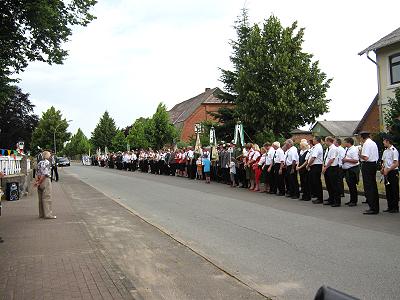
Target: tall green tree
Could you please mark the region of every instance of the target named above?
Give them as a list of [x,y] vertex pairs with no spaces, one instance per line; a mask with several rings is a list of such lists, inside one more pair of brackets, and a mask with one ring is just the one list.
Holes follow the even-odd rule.
[[276,136],[288,134],[292,129],[314,122],[317,117],[328,111],[328,104],[330,100],[325,97],[331,81],[320,69],[318,61],[313,61],[313,55],[303,51],[302,46],[304,39],[304,28],[298,29],[296,21],[289,27],[284,27],[276,16],[271,16],[260,27],[257,23],[252,26],[248,24],[247,12],[245,10],[235,25],[237,33],[237,40],[232,42],[233,52],[230,58],[233,65],[233,70],[222,70],[221,80],[225,86],[226,95],[222,95],[226,100],[234,103],[236,113],[250,133],[255,134],[261,132],[271,133]]
[[32,140],[31,144],[33,152],[37,152],[37,146],[43,149],[54,150],[54,133],[56,143],[57,151],[61,151],[64,147],[64,143],[70,139],[71,134],[67,130],[69,126],[67,121],[62,115],[61,110],[56,110],[53,106],[41,115],[42,116],[37,126],[32,135]]
[[7,77],[13,73],[17,73],[24,70],[30,61],[41,61],[50,64],[61,64],[66,57],[68,53],[63,47],[63,44],[68,41],[74,26],[86,26],[95,18],[90,12],[91,8],[96,4],[97,0],[54,0],[50,1],[2,0],[0,3],[0,77]]
[[167,144],[172,144],[177,135],[176,130],[173,124],[171,124],[169,116],[166,107],[162,102],[158,106],[156,111],[152,117],[153,127],[154,125],[154,147],[157,149],[161,149]]
[[393,137],[394,143],[397,149],[400,149],[400,88],[397,88],[395,92],[395,97],[393,98],[389,98],[388,101],[389,105],[387,110],[385,113],[385,118],[386,126],[388,130],[388,133]]
[[153,131],[152,120],[144,118],[138,118],[133,124],[131,128],[127,137],[127,140],[130,145],[132,149],[145,149],[153,147]]
[[90,149],[91,149],[91,144],[88,139],[85,135],[80,128],[79,128],[76,133],[71,138],[70,142],[65,146],[64,153],[70,157],[76,156],[80,156],[84,154],[88,154]]
[[124,131],[118,130],[115,136],[113,137],[112,142],[112,150],[116,152],[121,151],[121,152],[126,151],[127,147],[127,141],[123,132]]
[[92,133],[91,141],[93,145],[96,149],[99,148],[103,150],[103,152],[106,146],[109,149],[113,148],[112,147],[112,140],[117,133],[117,130],[114,119],[110,117],[109,113],[106,111],[100,119],[99,122],[96,127]]
[[11,86],[7,91],[2,90],[4,98],[0,98],[0,148],[14,149],[17,142],[21,140],[25,142],[25,148],[29,150],[30,148],[30,144],[33,131],[37,125],[39,120],[38,116],[33,111],[34,107],[29,98],[29,94],[23,93],[19,87],[15,86]]

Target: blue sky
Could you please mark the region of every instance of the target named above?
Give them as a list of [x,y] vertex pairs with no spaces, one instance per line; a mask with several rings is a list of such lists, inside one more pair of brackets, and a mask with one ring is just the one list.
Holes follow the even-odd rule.
[[67,119],[73,119],[69,131],[74,132],[80,127],[89,137],[103,111],[108,110],[120,128],[129,125],[138,117],[152,115],[161,100],[169,107],[200,93],[207,87],[223,86],[219,81],[220,74],[218,67],[229,68],[230,39],[234,37],[233,23],[244,4],[248,8],[252,22],[259,22],[273,14],[280,18],[286,27],[296,20],[306,29],[304,49],[314,54],[324,72],[334,79],[328,97],[332,99],[329,113],[319,118],[331,120],[359,120],[377,92],[376,73],[375,66],[364,57],[360,57],[356,54],[377,40],[400,26],[398,15],[400,5],[398,1],[386,0],[379,10],[375,1],[321,1],[313,0],[303,1],[291,0],[283,1],[249,0],[245,1],[231,0],[210,1],[156,0],[141,1],[133,0],[100,0],[93,11],[98,18],[87,27],[76,29],[70,41],[65,46],[70,55],[62,66],[49,66],[42,63],[32,63],[20,77],[23,90],[29,92],[39,114],[53,105],[62,111]]

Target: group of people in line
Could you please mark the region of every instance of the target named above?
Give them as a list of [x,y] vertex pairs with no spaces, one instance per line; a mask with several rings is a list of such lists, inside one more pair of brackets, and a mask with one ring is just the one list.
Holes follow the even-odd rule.
[[[174,150],[166,149],[158,151],[148,150],[143,150],[121,153],[111,153],[92,157],[92,165],[130,171],[138,171],[160,175],[164,175],[186,177],[190,179],[204,179],[207,184],[213,181],[228,184],[234,187],[246,188],[254,192],[261,192],[283,196],[333,207],[341,207],[344,194],[344,181],[346,181],[350,195],[350,201],[344,204],[350,207],[358,206],[358,185],[361,172],[364,193],[369,209],[363,213],[367,215],[375,215],[380,212],[377,182],[379,178],[377,171],[381,172],[381,177],[384,182],[388,207],[383,212],[394,213],[399,213],[399,180],[398,176],[399,152],[393,145],[392,137],[387,136],[384,140],[385,150],[380,160],[377,144],[370,138],[369,132],[361,132],[360,137],[360,146],[356,146],[353,138],[342,139],[327,136],[324,140],[316,136],[311,140],[302,140],[298,149],[291,139],[286,140],[283,145],[276,141],[272,143],[268,142],[261,147],[256,144],[247,143],[243,149],[233,144],[222,144],[217,147],[217,157],[212,157],[212,148],[205,148],[195,152],[193,147]],[[323,199],[322,176],[328,193],[328,198]]]

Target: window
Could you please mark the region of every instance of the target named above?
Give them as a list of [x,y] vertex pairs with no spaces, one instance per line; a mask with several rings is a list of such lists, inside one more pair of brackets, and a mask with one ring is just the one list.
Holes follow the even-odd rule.
[[393,85],[394,84],[400,83],[400,52],[389,57],[390,69],[391,84]]

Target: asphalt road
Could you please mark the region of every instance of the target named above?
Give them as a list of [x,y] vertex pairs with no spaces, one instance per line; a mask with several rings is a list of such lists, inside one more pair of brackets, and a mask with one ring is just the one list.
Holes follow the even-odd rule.
[[[400,292],[400,215],[391,215],[365,216],[360,213],[365,207],[350,208],[346,207],[334,208],[264,194],[254,193],[220,184],[206,185],[202,182],[179,178],[127,172],[100,168],[73,165],[65,170],[112,198],[116,199],[134,210],[139,215],[208,259],[227,272],[235,276],[264,295],[281,299],[312,299],[320,285],[327,285],[346,292],[362,299],[398,299]],[[382,209],[386,203],[382,200]]]

